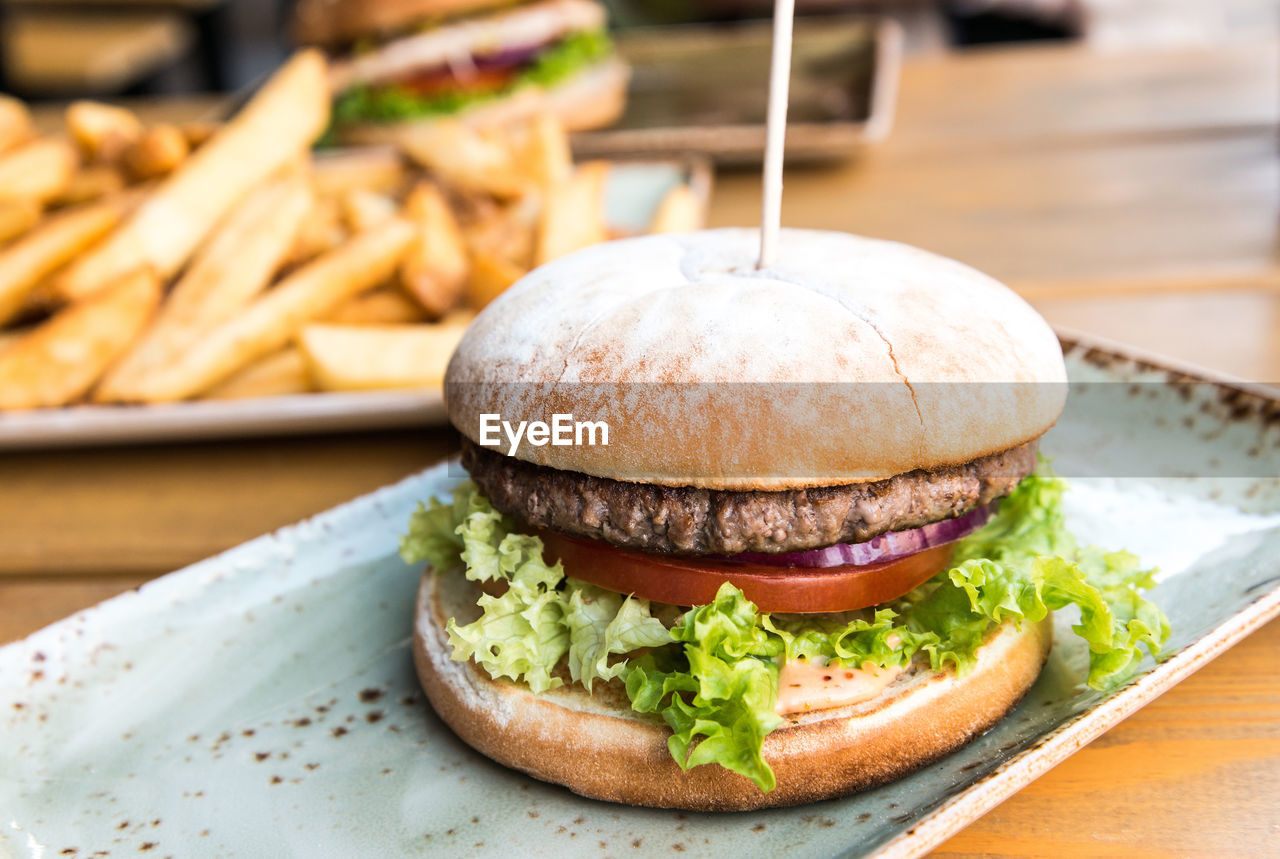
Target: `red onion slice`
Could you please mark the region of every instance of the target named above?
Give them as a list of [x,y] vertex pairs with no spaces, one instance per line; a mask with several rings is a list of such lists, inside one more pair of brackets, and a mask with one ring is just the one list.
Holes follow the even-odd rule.
[[985,525],[994,513],[997,502],[991,502],[955,518],[932,523],[916,529],[886,533],[861,543],[844,543],[805,552],[778,554],[745,553],[732,556],[728,560],[778,566],[791,566],[809,568],[822,568],[849,565],[864,565],[895,560],[929,548],[959,540]]
[[524,65],[544,49],[548,47],[550,43],[539,43],[503,48],[495,52],[473,55],[472,61],[477,69],[508,68]]

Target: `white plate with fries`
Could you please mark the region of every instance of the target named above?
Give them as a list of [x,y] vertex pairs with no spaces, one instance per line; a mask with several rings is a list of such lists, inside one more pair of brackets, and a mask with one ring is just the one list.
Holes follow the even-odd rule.
[[323,59],[306,51],[287,63],[226,125],[145,125],[127,109],[82,101],[67,109],[65,136],[36,136],[24,104],[0,97],[0,449],[115,443],[403,426],[444,420],[440,387],[446,362],[472,315],[534,266],[601,240],[653,231],[685,231],[702,227],[711,175],[704,161],[573,163],[564,129],[547,116],[499,132],[439,122],[396,148],[311,152],[329,117]]

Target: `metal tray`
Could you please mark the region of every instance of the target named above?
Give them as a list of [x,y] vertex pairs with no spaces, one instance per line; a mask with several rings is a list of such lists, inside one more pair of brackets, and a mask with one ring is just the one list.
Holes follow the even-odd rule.
[[[562,857],[681,851],[686,856],[916,855],[936,845],[1213,658],[1280,611],[1280,398],[1268,391],[1071,337],[1065,338],[1072,381],[1103,392],[1104,414],[1077,409],[1045,438],[1045,448],[1073,478],[1067,514],[1081,539],[1128,548],[1165,570],[1155,596],[1170,616],[1174,632],[1160,664],[1148,660],[1127,686],[1106,695],[1081,688],[1088,655],[1069,633],[1070,616],[1056,617],[1059,635],[1041,678],[1014,712],[975,742],[899,782],[843,799],[754,814],[693,814],[632,808],[587,800],[496,765],[459,742],[425,705],[411,663],[409,641],[417,573],[394,556],[397,537],[418,500],[450,491],[460,475],[445,464],[107,601],[0,650],[0,856],[102,855],[259,856],[539,855]],[[1188,478],[1184,466],[1125,477],[1120,468],[1164,438],[1222,474]],[[1204,527],[1183,527],[1191,515]]]
[[[627,108],[619,123],[607,129],[573,135],[573,151],[582,156],[607,156],[623,154],[669,155],[697,151],[725,164],[758,164],[763,156],[771,26],[766,20],[734,24],[688,25],[625,29],[617,34],[618,49],[634,69]],[[786,154],[789,163],[828,161],[849,158],[863,146],[886,136],[891,126],[901,63],[901,30],[890,19],[844,16],[800,19],[795,25]]]

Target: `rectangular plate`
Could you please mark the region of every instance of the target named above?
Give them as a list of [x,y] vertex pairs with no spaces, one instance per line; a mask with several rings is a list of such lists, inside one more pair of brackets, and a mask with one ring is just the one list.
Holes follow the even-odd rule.
[[[438,389],[412,390],[306,394],[221,401],[215,400],[156,405],[106,406],[88,405],[17,412],[0,412],[0,451],[79,445],[125,444],[163,441],[312,433],[365,429],[384,429],[445,423],[442,392]],[[711,171],[708,162],[695,156],[672,160],[621,160],[612,167],[606,189],[606,216],[611,227],[628,234],[643,233],[666,191],[680,183],[688,183],[705,204],[710,195]]]
[[[610,128],[573,135],[574,152],[588,157],[625,154],[670,155],[697,151],[723,163],[749,164],[761,162],[764,147],[771,26],[766,20],[738,24],[670,26],[619,30],[617,47],[633,68],[626,112],[619,122]],[[849,158],[865,144],[884,138],[891,125],[901,61],[901,33],[894,21],[857,16],[798,19],[795,25],[786,155],[788,163],[827,161]]]
[[[1042,676],[1019,707],[986,735],[922,771],[882,788],[809,806],[746,814],[686,814],[597,803],[502,768],[461,744],[424,704],[411,663],[409,641],[417,573],[394,556],[395,542],[417,500],[449,491],[459,478],[443,465],[102,603],[0,650],[0,856],[132,854],[193,856],[512,855],[584,855],[679,846],[687,855],[916,854],[937,844],[1280,612],[1280,403],[1268,393],[1197,376],[1068,339],[1069,368],[1075,382],[1109,383],[1114,421],[1092,430],[1085,420],[1045,438],[1045,447],[1069,474],[1096,458],[1096,447],[1137,450],[1163,431],[1227,461],[1252,437],[1247,474],[1271,476],[1073,478],[1067,513],[1081,539],[1129,548],[1165,570],[1155,595],[1172,620],[1173,636],[1159,666],[1149,660],[1127,685],[1106,695],[1080,688],[1088,655],[1069,632],[1066,612],[1057,619],[1059,637]],[[1192,515],[1203,528],[1180,527]]]

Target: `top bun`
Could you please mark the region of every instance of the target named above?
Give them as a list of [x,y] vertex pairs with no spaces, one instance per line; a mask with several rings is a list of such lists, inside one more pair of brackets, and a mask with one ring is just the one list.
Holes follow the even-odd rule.
[[295,38],[301,43],[328,46],[340,45],[364,37],[378,37],[410,27],[426,19],[465,14],[511,4],[506,0],[299,0],[295,10],[294,29]]
[[715,489],[782,490],[880,480],[913,470],[956,465],[1039,438],[1056,420],[1066,401],[1066,375],[1060,345],[1047,323],[1013,291],[970,267],[910,246],[834,232],[783,229],[776,264],[757,271],[758,230],[731,228],[680,235],[655,235],[597,245],[540,267],[515,284],[477,316],[449,363],[444,389],[451,423],[480,445],[480,414],[495,413],[514,425],[523,420],[551,422],[555,413],[609,423],[609,446],[558,446],[521,443],[514,456],[534,464],[626,481]]

